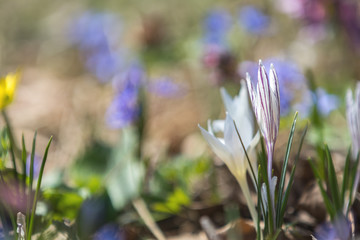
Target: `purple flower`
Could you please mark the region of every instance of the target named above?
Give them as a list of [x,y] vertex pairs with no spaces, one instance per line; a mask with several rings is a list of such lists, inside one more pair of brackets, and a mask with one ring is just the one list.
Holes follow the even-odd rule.
[[262,134],[265,140],[266,145],[268,154],[268,172],[269,182],[271,182],[272,166],[272,161],[274,149],[275,144],[279,128],[280,118],[280,102],[279,85],[277,75],[273,65],[270,65],[269,78],[265,70],[265,68],[260,59],[259,63],[258,76],[258,81],[256,91],[248,73],[246,78],[248,89],[254,112]]
[[270,22],[270,18],[257,8],[253,6],[244,6],[239,12],[239,22],[242,27],[248,32],[257,35],[266,33],[268,29]]
[[[303,92],[306,87],[306,80],[304,76],[301,72],[297,65],[293,62],[289,61],[285,61],[275,58],[270,58],[262,62],[266,68],[270,68],[271,62],[276,67],[277,71],[276,71],[278,78],[279,84],[282,88],[279,88],[280,98],[280,114],[283,116],[287,115],[290,112],[292,103],[296,100],[295,97],[299,91]],[[246,72],[248,72],[252,80],[256,79],[258,69],[258,65],[254,62],[245,61],[240,64],[239,74],[244,77]]]
[[143,82],[143,78],[144,74],[142,68],[138,65],[132,65],[129,69],[115,84],[118,92],[110,106],[107,111],[106,117],[108,125],[112,128],[123,128],[128,126],[138,119],[140,111],[138,95]]
[[204,40],[207,45],[211,45],[224,46],[226,45],[226,35],[231,25],[231,17],[227,11],[223,9],[215,9],[210,12],[207,15],[204,22],[204,32],[205,30]]
[[[33,168],[34,170],[33,174],[34,178],[37,178],[39,174],[42,160],[41,157],[35,154],[34,159],[34,164]],[[29,176],[30,176],[30,170],[31,158],[31,154],[28,154],[27,158],[26,159],[26,175]]]
[[332,94],[328,94],[324,89],[319,87],[314,92],[310,90],[306,90],[303,94],[303,96],[302,100],[298,103],[294,105],[294,108],[299,112],[302,117],[307,117],[311,112],[315,104],[319,114],[324,117],[328,116],[331,112],[338,108],[339,104],[339,100],[337,96]]
[[350,222],[343,217],[343,216],[339,215],[332,224],[326,223],[317,228],[315,234],[315,239],[320,240],[346,240],[350,239],[351,228],[350,223]]
[[319,112],[322,116],[326,116],[330,114],[333,110],[337,109],[339,105],[339,99],[336,95],[330,94],[329,94],[322,88],[317,88],[314,96],[317,106]]
[[103,226],[101,229],[96,232],[93,239],[96,240],[125,240],[125,235],[123,231],[115,224],[110,224]]
[[85,58],[86,66],[90,72],[92,72],[101,82],[109,81],[123,66],[123,55],[118,52],[125,52],[120,49],[115,49],[114,45],[119,42],[119,29],[121,29],[121,23],[114,15],[94,12],[89,11],[75,19],[70,29],[70,41],[78,47]]
[[164,77],[154,82],[149,84],[148,87],[148,91],[162,97],[178,97],[183,96],[184,92],[184,89],[179,85],[171,81],[169,78]]

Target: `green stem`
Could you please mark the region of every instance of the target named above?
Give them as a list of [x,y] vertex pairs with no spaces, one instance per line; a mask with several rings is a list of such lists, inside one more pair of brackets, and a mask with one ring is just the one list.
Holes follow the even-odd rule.
[[258,218],[256,209],[255,208],[253,198],[252,200],[251,195],[246,178],[242,177],[237,177],[237,180],[245,197],[250,213],[251,216],[255,224],[256,223],[258,222]]
[[12,127],[10,123],[10,121],[4,109],[2,112],[2,115],[6,124],[7,128],[7,132],[10,142],[10,151],[11,159],[13,164],[15,177],[18,181],[17,165],[16,167],[15,151],[16,147],[15,141],[13,136]]
[[43,174],[45,165],[47,158],[49,148],[53,138],[51,135],[51,137],[46,148],[42,162],[40,170],[38,179],[37,184],[36,190],[33,203],[31,216],[30,219],[30,223],[28,233],[28,238],[31,239],[33,227],[33,224],[35,216],[36,207],[39,193],[42,179]]

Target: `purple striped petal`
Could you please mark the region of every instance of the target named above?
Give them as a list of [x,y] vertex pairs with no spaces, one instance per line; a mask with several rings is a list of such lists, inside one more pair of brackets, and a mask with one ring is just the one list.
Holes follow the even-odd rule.
[[272,63],[270,67],[269,78],[270,83],[271,95],[272,113],[274,126],[272,138],[276,139],[279,128],[280,118],[280,98],[279,89],[278,78],[274,67]]

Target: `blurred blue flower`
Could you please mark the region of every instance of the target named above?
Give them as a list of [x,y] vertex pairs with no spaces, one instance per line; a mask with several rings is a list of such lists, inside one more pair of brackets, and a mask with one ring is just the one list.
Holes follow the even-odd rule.
[[225,46],[226,44],[226,35],[228,32],[231,26],[231,17],[229,13],[225,10],[223,9],[215,9],[211,11],[210,11],[205,18],[204,25],[204,40],[206,44],[221,46]]
[[121,229],[115,224],[109,224],[104,226],[99,230],[98,230],[93,239],[96,240],[125,240],[125,235]]
[[239,12],[239,22],[242,27],[248,32],[257,35],[266,33],[270,24],[270,20],[269,16],[265,15],[262,11],[257,8],[253,6],[246,6],[242,8],[241,8]]
[[326,116],[328,115],[334,110],[338,108],[340,102],[338,97],[337,96],[332,94],[328,94],[323,88],[317,88],[315,94],[313,94],[314,99],[317,105],[317,108],[319,112],[322,116]]
[[[301,72],[298,66],[293,62],[288,60],[286,61],[275,58],[270,58],[263,61],[263,65],[264,65],[266,69],[270,69],[270,64],[272,63],[276,69],[277,76],[279,81],[280,103],[280,114],[283,116],[287,115],[291,110],[292,104],[298,91],[303,91],[306,86],[306,78]],[[251,80],[257,79],[258,71],[258,63],[245,61],[240,64],[239,73],[244,79],[247,71],[250,76]]]
[[339,99],[336,95],[330,94],[327,93],[324,89],[319,87],[314,92],[310,90],[306,90],[303,94],[303,99],[293,107],[299,112],[302,117],[307,117],[311,112],[314,106],[314,104],[316,104],[316,108],[320,115],[327,117],[332,111],[338,108],[340,103]]
[[135,121],[136,121],[140,113],[140,110],[138,100],[138,94],[142,83],[143,77],[143,72],[142,68],[138,65],[132,65],[128,70],[118,81],[115,87],[118,92],[115,97],[113,101],[107,111],[107,122],[110,127],[115,128],[122,128],[128,126]]
[[181,86],[171,81],[169,78],[164,77],[160,79],[159,79],[155,82],[149,84],[148,87],[148,91],[162,97],[179,97],[183,95],[184,93],[184,89],[180,87]]
[[334,224],[326,223],[317,228],[315,234],[315,238],[318,240],[346,240],[350,239],[351,227],[350,222],[347,220],[342,216],[338,216],[333,223]]
[[[36,154],[35,153],[34,160],[34,172],[33,174],[34,178],[37,178],[39,174],[42,161],[41,157]],[[29,176],[30,176],[30,166],[31,158],[31,154],[28,154],[27,158],[26,159],[26,175]]]
[[121,29],[121,22],[114,15],[107,13],[101,13],[88,11],[76,18],[71,25],[69,37],[71,42],[77,46],[85,58],[86,66],[90,72],[91,72],[102,82],[108,81],[122,68],[124,60],[122,54],[118,54],[119,49],[114,49],[114,45],[118,43]]
[[127,126],[134,122],[138,117],[140,111],[138,101],[138,89],[133,87],[129,85],[123,91],[116,95],[113,101],[107,111],[107,122],[110,127],[115,128],[122,128]]

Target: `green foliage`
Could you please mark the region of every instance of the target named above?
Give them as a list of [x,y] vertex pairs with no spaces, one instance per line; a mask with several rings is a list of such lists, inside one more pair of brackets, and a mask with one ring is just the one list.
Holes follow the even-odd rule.
[[65,218],[71,220],[75,219],[79,208],[80,208],[82,201],[83,203],[83,198],[75,191],[71,189],[63,188],[55,188],[47,190],[43,193],[43,197],[46,201],[49,209],[48,211],[54,220],[60,221]]
[[159,165],[150,181],[149,192],[146,197],[152,209],[156,212],[165,213],[165,215],[158,215],[163,217],[172,214],[178,214],[182,209],[182,208],[191,204],[194,183],[202,177],[211,172],[211,164],[208,158],[191,159],[187,159],[183,157],[177,157]]
[[326,144],[322,151],[319,155],[318,161],[315,162],[310,159],[309,158],[309,162],[319,187],[322,196],[325,204],[326,209],[332,221],[333,221],[340,215],[347,216],[351,207],[354,198],[353,194],[355,182],[358,181],[356,177],[359,161],[359,156],[355,161],[351,161],[351,149],[349,148],[346,158],[344,168],[344,172],[342,180],[342,183],[339,183],[330,150]]
[[[290,154],[294,136],[297,118],[297,112],[294,117],[287,144],[284,161],[282,167],[277,189],[275,189],[274,203],[272,203],[272,195],[267,170],[267,157],[263,139],[261,142],[261,151],[258,155],[259,164],[257,188],[258,198],[258,210],[259,220],[262,213],[264,224],[263,232],[265,239],[276,239],[281,230],[283,223],[283,219],[292,185],[294,180],[294,176],[297,163],[298,162],[301,150],[307,131],[307,125],[306,125],[300,138],[300,143],[291,171],[287,186],[286,185],[286,173],[289,163]],[[267,203],[263,201],[264,197],[262,194],[262,187],[261,182],[263,182],[265,187]],[[258,231],[257,239],[261,239],[261,233]],[[258,230],[260,227],[260,222],[258,222],[257,226]],[[272,204],[274,204],[274,212],[270,210],[273,208]]]
[[93,141],[77,159],[71,168],[71,177],[78,187],[88,189],[92,193],[102,192],[102,183],[104,175],[106,174],[110,159],[112,150],[109,146],[102,142],[97,141]]
[[127,128],[122,131],[122,136],[120,141],[112,153],[107,168],[105,178],[105,187],[108,193],[112,203],[115,209],[121,209],[131,200],[139,196],[144,175],[144,165],[137,156],[138,147],[139,141],[138,143],[137,133],[134,128]]

